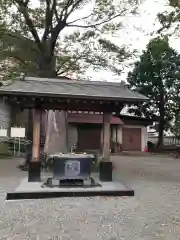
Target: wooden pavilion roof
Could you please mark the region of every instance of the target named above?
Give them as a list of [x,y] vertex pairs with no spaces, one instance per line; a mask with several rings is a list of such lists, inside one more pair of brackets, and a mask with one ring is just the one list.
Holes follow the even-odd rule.
[[146,101],[147,99],[146,97],[136,92],[131,91],[120,83],[104,82],[96,81],[78,81],[63,79],[65,80],[56,79],[29,77],[25,77],[25,80],[16,80],[11,84],[7,86],[2,86],[0,89],[0,94],[23,95],[41,96],[58,97],[87,98],[94,99],[98,99],[130,101]]
[[0,96],[8,98],[8,100],[12,102],[18,101],[22,106],[27,108],[30,107],[40,106],[46,109],[55,109],[78,110],[94,110],[100,111],[102,108],[102,113],[108,106],[109,110],[107,111],[113,111],[120,109],[120,105],[125,104],[130,103],[130,104],[147,101],[149,99],[144,96],[136,92],[132,91],[120,83],[107,82],[93,81],[79,81],[63,79],[53,78],[24,77],[23,79],[15,79],[12,84],[0,87]]

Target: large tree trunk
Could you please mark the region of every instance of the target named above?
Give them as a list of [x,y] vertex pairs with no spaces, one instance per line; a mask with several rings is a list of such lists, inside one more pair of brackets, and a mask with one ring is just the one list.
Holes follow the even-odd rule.
[[163,147],[164,141],[164,136],[165,120],[165,109],[164,94],[161,95],[163,96],[160,96],[159,110],[160,114],[158,129],[158,139],[156,147],[156,149],[161,149]]
[[163,137],[164,132],[164,128],[163,123],[159,123],[159,126],[158,139],[156,147],[156,149],[160,149],[163,147],[164,139],[164,135]]

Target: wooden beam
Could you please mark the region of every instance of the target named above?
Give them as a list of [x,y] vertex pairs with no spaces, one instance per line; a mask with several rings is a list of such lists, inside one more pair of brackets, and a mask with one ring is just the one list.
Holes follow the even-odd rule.
[[110,122],[111,114],[109,113],[104,113],[103,116],[103,157],[104,161],[110,161]]
[[98,100],[78,99],[63,99],[55,98],[41,97],[43,96],[38,97],[22,96],[23,97],[18,96],[16,100],[17,101],[14,100],[14,96],[9,96],[7,100],[11,103],[15,102],[19,102],[21,108],[28,109],[30,108],[33,109],[39,106],[44,109],[53,110],[63,110],[68,111],[66,110],[77,111],[84,111],[105,112],[115,112],[120,113],[124,105],[121,101],[106,101]]
[[37,109],[34,109],[33,124],[33,135],[32,152],[32,161],[39,161],[40,145],[40,130],[41,114],[41,110]]

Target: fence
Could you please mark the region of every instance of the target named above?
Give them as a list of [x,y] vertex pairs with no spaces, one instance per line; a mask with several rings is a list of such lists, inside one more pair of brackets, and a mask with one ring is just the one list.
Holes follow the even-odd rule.
[[[164,139],[164,145],[166,146],[175,145],[177,145],[175,146],[180,145],[180,137],[169,136],[165,136]],[[148,141],[152,142],[152,143],[156,144],[158,140],[158,137],[156,136],[148,136]]]

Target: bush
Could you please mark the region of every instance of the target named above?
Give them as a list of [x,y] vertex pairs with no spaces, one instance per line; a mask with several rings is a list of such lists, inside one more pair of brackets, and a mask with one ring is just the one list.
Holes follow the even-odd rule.
[[[9,150],[12,152],[14,152],[14,148],[17,153],[19,150],[19,141],[18,139],[8,138],[9,139],[5,139],[2,143],[7,144],[9,146]],[[25,139],[20,139],[20,151],[21,153],[25,153],[26,151],[27,145],[31,142]]]
[[148,151],[152,152],[153,151],[155,150],[155,144],[150,141],[147,142]]
[[0,143],[0,158],[9,157],[13,155],[11,153],[9,147],[7,143]]
[[91,172],[99,172],[99,161],[95,161],[92,163]]
[[[19,143],[16,142],[15,144],[11,142],[10,144],[9,142],[9,148],[13,153],[15,147],[15,151],[18,152],[19,150]],[[22,143],[21,143],[20,147],[20,151],[21,153],[25,153],[26,151],[26,145]]]
[[[2,158],[8,156],[6,157],[13,156],[14,148],[14,143],[15,145],[15,151],[18,152],[19,150],[19,140],[17,139],[6,137],[8,138],[1,138],[0,141],[0,157]],[[25,139],[20,139],[20,153],[25,153],[26,151],[26,149],[27,145],[31,142]]]

